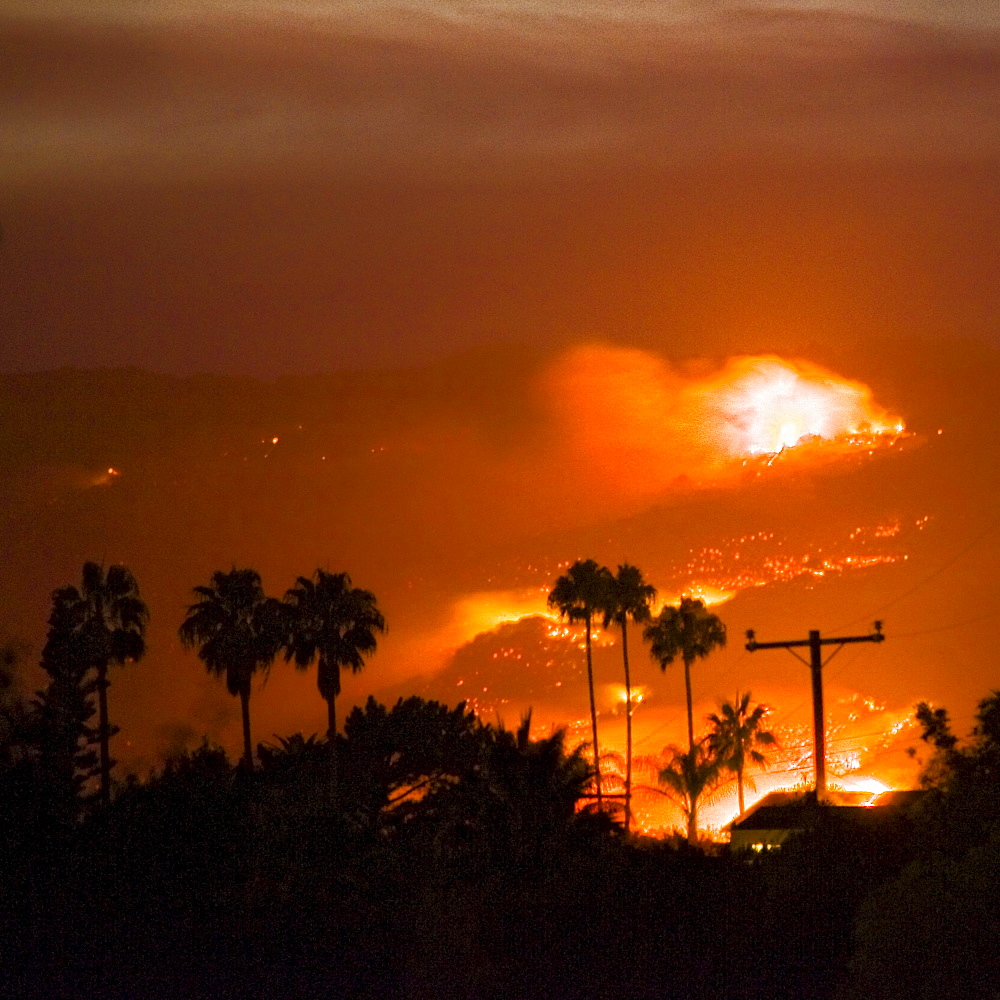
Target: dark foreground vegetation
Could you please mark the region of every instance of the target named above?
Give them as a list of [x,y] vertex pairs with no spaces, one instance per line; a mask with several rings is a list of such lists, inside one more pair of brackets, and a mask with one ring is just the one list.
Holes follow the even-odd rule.
[[281,998],[716,998],[997,996],[1000,856],[1000,695],[983,701],[976,734],[964,748],[951,736],[944,714],[920,709],[931,754],[925,771],[935,791],[921,813],[863,832],[824,821],[777,855],[751,858],[704,854],[684,844],[633,839],[606,816],[577,809],[589,776],[587,762],[555,733],[533,739],[527,719],[515,733],[479,723],[470,713],[413,698],[388,709],[372,700],[349,715],[339,741],[336,785],[327,741],[297,736],[258,748],[258,769],[230,763],[223,751],[207,746],[172,760],[155,776],[116,787],[110,805],[88,795],[78,771],[57,768],[56,735],[36,708],[7,698],[0,770],[0,967],[5,997]]
[[[300,578],[281,614],[250,570],[216,574],[189,610],[190,642],[243,702],[245,753],[238,764],[210,744],[170,760],[148,778],[113,782],[107,668],[141,658],[146,610],[127,570],[86,564],[82,586],[56,590],[41,664],[49,681],[32,699],[17,687],[17,649],[0,658],[0,996],[45,1000],[171,998],[533,1000],[625,998],[770,1000],[1000,997],[1000,692],[981,702],[975,731],[964,745],[953,735],[945,711],[920,705],[928,795],[909,811],[860,825],[814,803],[806,832],[774,853],[739,855],[691,843],[696,799],[687,780],[689,836],[661,842],[628,833],[626,795],[594,803],[592,758],[565,744],[562,731],[533,736],[529,716],[515,732],[481,723],[472,712],[415,698],[353,709],[337,733],[334,705],[342,666],[359,669],[384,625],[372,594],[352,587],[346,573]],[[252,749],[249,744],[248,680],[283,647],[304,668],[317,659],[320,691],[329,704],[330,738],[294,736]],[[686,637],[703,631],[663,617],[653,622],[665,662],[679,655],[689,668]],[[715,728],[718,736],[745,730],[749,695]],[[568,594],[565,607],[587,619],[601,607]],[[691,602],[677,612],[716,631],[714,619]],[[624,631],[626,614],[612,608],[603,614]],[[734,761],[733,748],[704,744]],[[751,747],[749,730],[735,742]]]

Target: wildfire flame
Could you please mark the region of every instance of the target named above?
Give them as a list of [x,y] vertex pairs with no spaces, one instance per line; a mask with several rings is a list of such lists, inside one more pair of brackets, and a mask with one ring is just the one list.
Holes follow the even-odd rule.
[[810,439],[829,441],[902,434],[904,423],[875,404],[870,389],[861,383],[846,379],[804,361],[788,361],[775,357],[747,357],[732,360],[718,377],[697,388],[709,413],[719,445],[731,456],[751,456],[776,453]]
[[560,442],[569,441],[588,479],[588,492],[626,490],[634,497],[655,495],[678,486],[723,484],[739,475],[748,461],[769,464],[775,455],[792,452],[801,462],[854,452],[861,453],[892,444],[904,433],[904,422],[877,404],[869,387],[805,361],[768,356],[735,357],[713,374],[685,375],[651,353],[590,344],[567,352],[548,370],[543,387],[560,427]]
[[682,591],[676,594],[662,596],[654,609],[654,614],[659,614],[666,606],[677,606],[684,597],[694,598],[701,601],[707,607],[717,606],[727,602],[736,596],[737,589],[721,587],[709,582],[692,580]]
[[[547,369],[539,386],[552,417],[551,466],[559,497],[585,496],[588,507],[617,511],[653,501],[669,490],[731,486],[786,463],[814,465],[850,454],[863,456],[896,443],[904,433],[904,421],[877,404],[869,387],[805,361],[766,356],[732,358],[714,371],[680,371],[650,352],[590,345],[568,350]],[[711,548],[692,550],[670,571],[670,591],[661,592],[660,603],[676,604],[682,593],[718,606],[749,587],[868,568],[907,559],[899,536],[924,524],[896,519],[856,526],[821,546],[761,530],[738,537],[713,539]],[[508,685],[524,675],[545,678],[544,697],[552,699],[554,724],[569,724],[569,741],[588,741],[590,721],[582,707],[578,714],[551,691],[564,681],[580,684],[580,667],[560,666],[561,676],[552,672],[555,642],[584,646],[581,629],[559,619],[546,603],[549,586],[564,564],[525,568],[513,576],[524,587],[477,592],[455,602],[450,619],[435,637],[441,647],[455,649],[479,635],[503,628],[503,647],[492,651],[493,660],[513,668],[502,675]],[[847,735],[832,726],[828,746],[831,775],[852,788],[873,793],[887,787],[884,755],[899,748],[896,730],[877,749],[869,734]],[[639,742],[648,744],[635,761],[636,782],[654,788],[662,762],[651,740],[665,741],[664,729],[683,726],[683,714],[672,718],[649,689],[637,684],[632,688],[632,717],[641,711]],[[761,792],[809,781],[813,737],[807,723],[783,733],[771,770],[758,777]],[[624,775],[625,691],[618,682],[601,684],[602,764],[606,756],[610,783]],[[451,680],[474,711],[499,712],[518,695],[492,682],[489,663]],[[659,795],[634,800],[638,829],[653,829],[673,820]],[[511,625],[534,616],[547,619],[545,636],[534,655]],[[715,805],[705,805],[705,822],[720,827],[736,810],[734,789],[729,788]],[[597,628],[594,646],[615,643],[617,634]],[[852,715],[845,724],[851,734],[863,724]]]
[[774,357],[739,358],[731,362],[720,377],[703,388],[708,406],[721,418],[722,442],[729,453],[735,455],[772,454],[811,438],[833,441],[846,438],[902,434],[903,422],[876,405],[868,387],[802,361],[787,361]]

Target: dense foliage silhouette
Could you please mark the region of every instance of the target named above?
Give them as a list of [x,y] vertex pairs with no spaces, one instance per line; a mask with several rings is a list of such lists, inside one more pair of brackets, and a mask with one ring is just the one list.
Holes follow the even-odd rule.
[[[683,1000],[856,1000],[861,997],[997,997],[1000,896],[1000,692],[983,699],[969,740],[954,737],[944,709],[917,708],[927,750],[924,799],[860,822],[812,800],[803,814],[805,832],[772,854],[730,855],[722,845],[692,844],[697,804],[734,760],[710,739],[675,753],[661,780],[688,805],[689,838],[655,840],[630,834],[605,811],[589,805],[594,769],[582,746],[568,747],[564,731],[533,734],[530,713],[514,731],[480,721],[463,703],[453,707],[411,696],[386,707],[371,698],[324,736],[295,733],[258,746],[256,770],[245,724],[243,760],[237,765],[210,743],[174,756],[146,777],[131,777],[100,796],[95,658],[80,637],[80,607],[55,592],[41,665],[47,684],[30,700],[18,676],[24,660],[12,646],[0,649],[0,995],[35,1000],[173,998],[412,1000],[602,1000],[679,998]],[[287,605],[268,599],[251,569],[215,574],[182,626],[211,671],[224,675],[235,693],[275,655],[288,631]],[[747,695],[731,706],[733,719],[753,717]],[[335,790],[328,779],[335,757],[340,778]]]
[[873,988],[890,1000],[915,1000],[943,996],[997,997],[1000,978],[1000,705],[1000,691],[994,691],[979,703],[972,735],[963,744],[952,731],[946,710],[920,703],[915,714],[922,727],[922,739],[932,753],[924,762],[922,778],[931,793],[921,804],[914,856],[897,877],[881,884],[859,908],[851,973],[839,992],[843,1000],[871,996]]
[[[0,970],[2,994],[28,998],[361,998],[450,997],[459,1000],[653,998],[764,1000],[874,996],[931,996],[933,978],[976,1000],[994,995],[996,883],[989,880],[996,858],[997,808],[972,824],[964,802],[998,792],[990,709],[946,784],[934,791],[930,806],[882,825],[850,826],[815,807],[807,833],[777,854],[746,859],[628,835],[598,810],[581,809],[590,778],[588,763],[559,731],[534,737],[527,717],[515,731],[481,723],[466,709],[408,698],[388,708],[372,700],[349,714],[337,739],[342,781],[335,801],[328,784],[329,739],[296,734],[259,747],[257,770],[234,765],[221,749],[207,745],[174,757],[146,779],[124,782],[106,807],[76,786],[77,810],[57,825],[34,803],[48,791],[32,779],[50,735],[43,727],[9,731],[0,758]],[[39,701],[24,711],[37,722]]]

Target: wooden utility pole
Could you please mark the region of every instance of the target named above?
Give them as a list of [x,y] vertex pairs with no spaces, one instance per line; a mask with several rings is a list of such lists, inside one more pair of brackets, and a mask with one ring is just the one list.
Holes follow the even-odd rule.
[[815,753],[815,785],[817,797],[826,791],[825,730],[825,719],[823,703],[822,669],[825,664],[822,658],[822,645],[833,645],[837,647],[828,658],[826,663],[846,644],[864,642],[883,642],[882,621],[875,621],[873,633],[861,636],[822,638],[818,630],[810,630],[808,639],[770,642],[756,642],[754,630],[746,631],[747,642],[745,647],[748,652],[764,649],[782,648],[787,649],[800,660],[807,662],[794,651],[794,647],[809,647],[812,685]]

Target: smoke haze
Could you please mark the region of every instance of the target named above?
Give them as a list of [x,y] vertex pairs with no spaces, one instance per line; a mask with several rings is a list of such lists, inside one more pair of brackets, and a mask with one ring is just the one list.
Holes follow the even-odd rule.
[[[820,359],[826,372],[865,377],[879,406],[904,416],[920,447],[847,450],[829,459],[750,465],[739,475],[703,483],[679,483],[655,470],[658,448],[616,454],[615,442],[644,440],[657,409],[618,410],[605,399],[578,410],[584,430],[604,406],[617,417],[606,455],[570,428],[552,379],[570,385],[588,356],[611,387],[620,374],[609,361],[661,374],[668,389],[707,385],[744,364],[670,363],[662,356],[591,346],[549,356],[485,351],[418,370],[258,382],[216,378],[182,379],[123,371],[3,377],[3,603],[8,630],[40,650],[51,589],[76,578],[85,558],[123,561],[135,571],[153,613],[148,658],[113,677],[112,708],[122,731],[115,754],[141,769],[202,732],[235,746],[239,725],[234,700],[177,644],[176,631],[193,586],[221,567],[252,565],[275,595],[318,566],[348,570],[358,584],[376,591],[391,629],[364,673],[345,679],[344,706],[372,691],[388,698],[419,690],[454,702],[468,693],[456,671],[495,671],[492,653],[520,645],[525,671],[511,658],[492,692],[477,692],[486,715],[500,711],[509,722],[531,706],[539,723],[572,722],[583,715],[575,640],[540,636],[558,655],[538,653],[534,622],[558,631],[558,622],[536,618],[555,577],[575,558],[636,562],[667,599],[697,585],[732,596],[717,609],[730,628],[731,647],[699,667],[696,688],[699,713],[739,687],[806,719],[804,675],[795,660],[741,653],[741,632],[753,626],[761,638],[790,638],[811,628],[864,630],[882,616],[890,642],[847,655],[830,679],[832,697],[875,699],[904,714],[919,697],[946,703],[962,718],[995,679],[979,620],[999,612],[992,586],[998,458],[987,401],[1000,367],[994,353],[971,347],[881,353],[852,368],[832,357]],[[279,663],[253,698],[255,736],[322,729],[324,715],[313,677]],[[646,718],[660,726],[679,716],[683,688],[637,653],[637,682],[650,689]],[[614,710],[617,651],[609,649],[599,675],[608,712]],[[950,388],[963,377],[965,394]]]
[[[741,687],[807,725],[802,667],[789,657],[742,654],[739,638],[749,626],[764,640],[886,624],[887,643],[841,656],[829,676],[830,700],[853,735],[889,730],[919,697],[948,705],[962,722],[997,678],[987,631],[996,615],[998,452],[994,434],[1000,304],[1000,16],[986,3],[811,4],[509,3],[100,3],[12,0],[0,15],[0,599],[0,627],[40,650],[51,589],[77,578],[84,559],[122,560],[135,571],[153,612],[148,659],[112,678],[116,757],[140,770],[205,733],[236,746],[237,706],[174,638],[192,587],[230,565],[253,565],[275,595],[318,566],[347,571],[383,604],[391,629],[365,673],[345,680],[345,701],[420,691],[453,701],[482,676],[481,709],[513,721],[530,703],[540,724],[577,721],[582,705],[575,640],[538,614],[555,577],[577,557],[638,564],[666,598],[689,590],[719,599],[731,646],[697,668],[697,717]],[[278,664],[253,698],[255,737],[323,728],[314,678]],[[671,738],[683,693],[640,654],[636,670],[650,697],[636,718],[649,747]],[[782,404],[757,421],[742,378],[776,372]],[[617,649],[606,647],[598,671],[609,732],[616,720]],[[849,747],[885,776],[897,750]],[[901,419],[908,436],[863,437]]]
[[565,345],[594,340],[686,355],[779,354],[810,357],[814,344],[923,336],[996,340],[998,191],[995,113],[1000,87],[996,11],[982,3],[878,6],[843,3],[834,7],[678,4],[243,4],[102,4],[82,13],[78,4],[17,2],[0,17],[0,116],[5,122],[0,160],[0,369],[129,366],[175,373],[282,374],[420,364],[486,343]]

